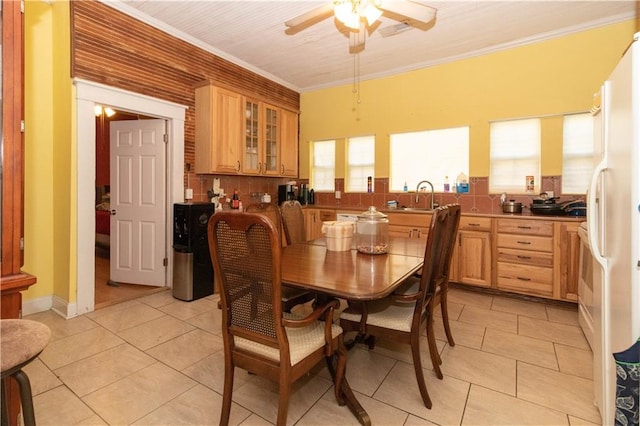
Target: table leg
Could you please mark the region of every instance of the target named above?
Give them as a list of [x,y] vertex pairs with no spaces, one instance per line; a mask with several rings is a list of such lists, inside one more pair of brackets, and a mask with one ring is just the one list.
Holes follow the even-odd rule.
[[[341,391],[346,404],[362,426],[371,426],[371,421],[368,414],[356,399],[355,395],[349,385],[346,376],[346,372],[342,382]],[[335,358],[333,357],[326,357],[326,363],[332,377],[335,381]]]

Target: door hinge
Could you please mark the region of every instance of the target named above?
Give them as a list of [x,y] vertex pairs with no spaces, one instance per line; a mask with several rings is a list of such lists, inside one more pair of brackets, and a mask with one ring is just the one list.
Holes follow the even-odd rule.
[[20,123],[20,129],[21,133],[24,133],[25,131],[25,124],[24,120],[21,120]]
[[168,258],[165,257],[163,260],[163,266],[166,266],[164,267],[168,266]]
[[19,249],[22,251],[24,251],[24,237],[21,237],[19,241]]
[[165,133],[163,136],[164,143],[167,144],[169,140],[168,136],[169,135]]

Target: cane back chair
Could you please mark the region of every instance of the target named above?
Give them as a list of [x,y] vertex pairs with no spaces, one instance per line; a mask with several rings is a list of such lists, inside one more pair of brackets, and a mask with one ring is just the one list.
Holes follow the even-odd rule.
[[208,226],[208,236],[212,262],[220,284],[222,305],[222,323],[225,358],[225,376],[220,425],[228,425],[232,399],[234,369],[238,367],[273,380],[279,384],[279,402],[277,418],[277,425],[286,425],[288,404],[293,382],[307,373],[321,360],[332,361],[335,357],[335,395],[339,404],[344,405],[342,386],[346,364],[346,352],[341,328],[332,323],[334,311],[340,304],[336,299],[317,307],[305,319],[283,311],[281,302],[281,249],[277,228],[263,215],[250,213],[220,212],[211,217]]

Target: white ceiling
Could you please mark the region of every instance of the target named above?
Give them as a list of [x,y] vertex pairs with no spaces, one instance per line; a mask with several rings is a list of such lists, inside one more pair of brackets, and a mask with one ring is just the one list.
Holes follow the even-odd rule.
[[[299,92],[303,92],[353,82],[355,55],[349,54],[349,41],[337,28],[333,19],[329,18],[294,35],[285,35],[285,21],[330,1],[302,0],[294,1],[236,0],[101,0],[118,9]],[[383,38],[379,33],[380,29],[399,22],[383,17],[381,25],[367,40],[365,49],[359,56],[361,79],[376,78],[499,50],[633,18],[640,12],[639,2],[632,0],[562,0],[504,1],[414,0],[438,9],[435,25],[426,31],[414,29]]]

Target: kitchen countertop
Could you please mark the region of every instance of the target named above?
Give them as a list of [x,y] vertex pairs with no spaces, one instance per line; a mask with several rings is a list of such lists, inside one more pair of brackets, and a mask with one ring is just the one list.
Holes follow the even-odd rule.
[[[465,212],[463,210],[462,215],[470,217],[508,218],[513,219],[522,218],[534,220],[551,220],[556,221],[579,222],[586,221],[586,216],[579,217],[575,216],[559,215],[537,215],[530,212],[516,213],[487,213]],[[334,210],[341,213],[344,212],[359,214],[366,211],[367,207],[362,207],[326,205],[316,205],[308,205],[302,207],[330,210]],[[376,209],[382,213],[421,214],[427,214],[431,211],[425,210],[409,210],[381,208]]]

